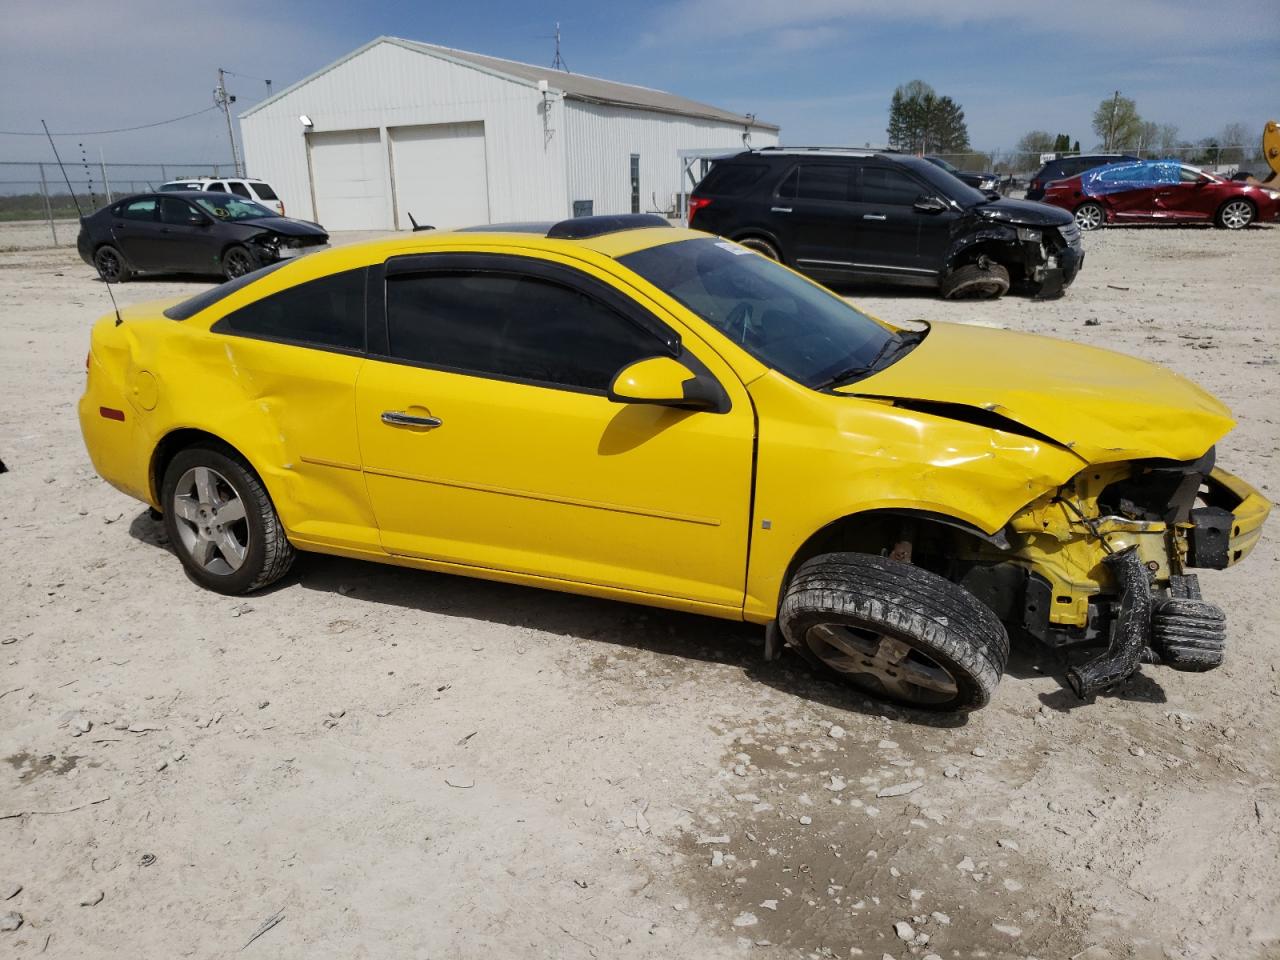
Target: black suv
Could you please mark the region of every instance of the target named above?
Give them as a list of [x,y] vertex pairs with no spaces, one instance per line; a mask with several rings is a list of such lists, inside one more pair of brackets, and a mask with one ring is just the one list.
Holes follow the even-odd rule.
[[1083,261],[1079,230],[1069,212],[1044,204],[994,198],[969,186],[926,159],[903,154],[823,148],[768,148],[718,160],[689,198],[689,227],[726,237],[825,282],[871,279],[938,288],[944,297],[999,297],[1014,283],[1039,297],[1057,296],[1073,280]]
[[1063,157],[1047,162],[1032,176],[1026,195],[1027,200],[1039,201],[1043,198],[1045,185],[1056,180],[1068,179],[1096,167],[1115,162],[1139,159],[1130,155],[1120,154],[1096,154]]

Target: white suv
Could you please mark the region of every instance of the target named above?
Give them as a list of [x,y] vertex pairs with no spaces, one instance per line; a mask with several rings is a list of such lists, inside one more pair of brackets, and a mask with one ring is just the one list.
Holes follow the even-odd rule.
[[281,216],[285,216],[285,207],[272,188],[264,181],[252,179],[199,177],[166,182],[159,187],[160,191],[200,190],[214,192],[229,193],[255,201],[269,209],[276,210]]

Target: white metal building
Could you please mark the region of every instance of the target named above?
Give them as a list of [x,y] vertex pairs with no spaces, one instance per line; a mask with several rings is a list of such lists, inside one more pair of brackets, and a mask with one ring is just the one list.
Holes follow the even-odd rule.
[[680,150],[724,148],[726,154],[742,148],[777,145],[779,127],[663,92],[397,38],[380,37],[241,114],[240,123],[248,171],[272,184],[291,215],[318,221],[330,230],[409,229],[409,213],[420,223],[446,227],[492,222],[559,219],[574,215],[668,211],[683,188]]

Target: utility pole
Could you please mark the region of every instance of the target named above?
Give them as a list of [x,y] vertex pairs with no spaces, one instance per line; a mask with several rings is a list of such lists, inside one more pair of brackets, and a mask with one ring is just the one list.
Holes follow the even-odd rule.
[[236,101],[236,97],[227,93],[224,78],[226,70],[219,68],[217,86],[214,92],[214,104],[222,109],[226,122],[235,175],[239,177],[243,175],[237,150],[230,112],[230,105]]
[[1116,90],[1114,95],[1108,128],[1108,133],[1105,148],[1108,153],[1113,149],[1115,134],[1116,117],[1118,109],[1118,102],[1120,95],[1120,91]]

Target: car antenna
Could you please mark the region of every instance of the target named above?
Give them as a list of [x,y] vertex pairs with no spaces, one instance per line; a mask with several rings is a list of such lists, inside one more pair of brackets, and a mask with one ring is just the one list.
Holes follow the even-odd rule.
[[[61,160],[52,137],[47,127],[47,123],[42,119],[41,123],[48,139],[73,201],[81,221],[85,220],[84,215],[77,196],[72,188],[64,166]],[[104,282],[116,316],[116,326],[121,325],[123,321],[113,292],[111,283],[106,279],[95,260],[94,266],[100,278]],[[114,241],[114,233],[111,237]]]
[[419,225],[413,216],[411,212],[405,211],[412,225],[412,232],[431,230],[435,229],[433,225]]

